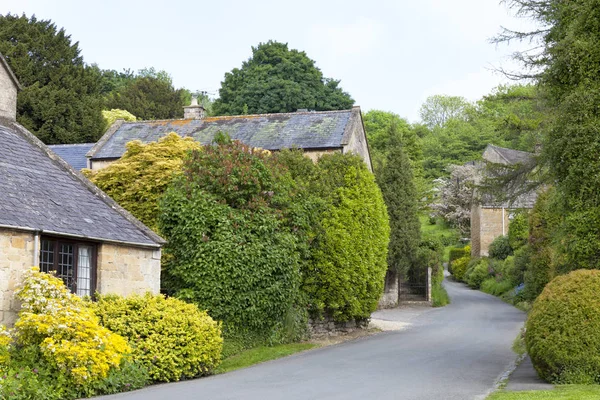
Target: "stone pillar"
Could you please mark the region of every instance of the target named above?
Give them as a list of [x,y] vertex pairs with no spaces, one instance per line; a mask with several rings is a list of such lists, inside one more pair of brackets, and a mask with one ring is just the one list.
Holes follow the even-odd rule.
[[431,302],[432,300],[432,268],[430,267],[428,267],[427,274],[427,289],[426,298],[428,302]]
[[198,104],[198,99],[194,96],[193,95],[192,100],[190,105],[184,107],[184,119],[203,119],[205,115],[205,111],[204,107]]
[[384,292],[382,296],[379,301],[378,307],[379,309],[396,307],[398,304],[398,275],[394,270],[394,272],[387,270],[385,280]]

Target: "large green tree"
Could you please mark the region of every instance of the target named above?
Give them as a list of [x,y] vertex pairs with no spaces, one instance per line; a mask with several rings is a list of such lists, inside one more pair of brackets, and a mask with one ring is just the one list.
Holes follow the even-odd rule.
[[101,114],[102,104],[100,94],[102,81],[100,71],[95,67],[85,65],[77,42],[73,44],[63,28],[59,29],[50,20],[39,20],[34,16],[0,15],[0,51],[5,57],[23,87],[18,97],[17,120],[47,144],[64,143],[91,142],[97,140],[103,132],[104,122]]
[[315,62],[308,57],[305,52],[289,49],[287,44],[270,41],[252,48],[252,56],[242,64],[242,68],[235,68],[230,72],[226,73],[219,92],[219,98],[215,101],[213,110],[216,115],[234,115],[241,114],[293,112],[298,109],[327,110],[349,109],[354,103],[353,99],[339,87],[339,81],[324,77],[320,69],[315,66]]
[[105,71],[105,84],[114,86],[114,90],[108,93],[105,106],[109,109],[124,109],[135,115],[140,119],[146,120],[183,118],[183,106],[188,105],[191,96],[189,91],[183,88],[175,89],[170,76],[166,71],[157,71],[153,68],[147,68],[139,71],[137,75],[131,77],[126,70],[123,74],[112,71]]

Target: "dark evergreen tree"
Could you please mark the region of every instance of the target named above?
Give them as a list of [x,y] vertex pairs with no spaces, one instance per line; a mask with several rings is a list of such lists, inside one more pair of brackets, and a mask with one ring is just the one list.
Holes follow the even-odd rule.
[[[388,152],[386,164],[378,174],[378,181],[387,207],[391,230],[388,251],[388,269],[392,272],[396,272],[406,276],[416,259],[421,237],[420,224],[417,213],[418,208],[417,204],[416,191],[412,172],[411,163],[400,144],[396,143]],[[393,125],[390,129],[395,129]]]
[[273,41],[269,41],[252,48],[252,57],[243,63],[241,68],[236,68],[225,74],[225,79],[222,83],[219,92],[220,97],[215,101],[213,110],[216,115],[227,115],[263,113],[294,112],[298,109],[327,110],[349,109],[354,103],[353,99],[339,87],[339,81],[322,77],[322,73],[305,53],[294,49],[290,50],[286,44]]
[[19,93],[17,111],[17,120],[46,143],[70,143],[95,141],[101,136],[104,125],[101,113],[102,103],[100,95],[101,77],[98,68],[84,64],[77,42],[72,45],[71,37],[49,20],[39,20],[34,17],[8,15],[0,15],[0,51],[5,57],[24,89]]

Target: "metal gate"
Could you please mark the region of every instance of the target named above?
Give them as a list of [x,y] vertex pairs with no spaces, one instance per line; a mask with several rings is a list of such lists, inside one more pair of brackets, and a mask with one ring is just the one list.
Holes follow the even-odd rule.
[[412,271],[405,275],[398,278],[398,302],[428,301],[428,292],[429,288],[428,277],[428,272],[426,268],[420,271]]

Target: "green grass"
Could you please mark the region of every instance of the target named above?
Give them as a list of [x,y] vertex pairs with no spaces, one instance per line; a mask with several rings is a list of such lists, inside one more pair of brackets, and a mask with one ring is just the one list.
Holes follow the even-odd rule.
[[444,247],[443,262],[448,262],[450,248],[459,244],[460,236],[458,230],[450,227],[441,219],[437,218],[435,224],[429,224],[429,216],[425,215],[420,215],[419,218],[421,226],[422,238],[436,238],[443,242]]
[[514,352],[520,356],[523,356],[526,352],[526,347],[524,333],[524,328],[522,328],[520,332],[513,342],[512,349]]
[[318,344],[308,343],[292,343],[273,346],[271,347],[263,346],[241,351],[242,352],[224,359],[217,369],[213,372],[217,374],[228,372],[263,362],[280,358],[299,352],[318,347]]
[[600,385],[591,385],[587,386],[583,385],[566,385],[564,386],[557,386],[554,390],[544,391],[507,392],[497,392],[489,396],[486,400],[595,400],[600,399]]
[[450,303],[449,295],[448,294],[446,290],[440,285],[434,285],[436,286],[432,286],[432,306],[435,307],[441,307],[445,306]]

